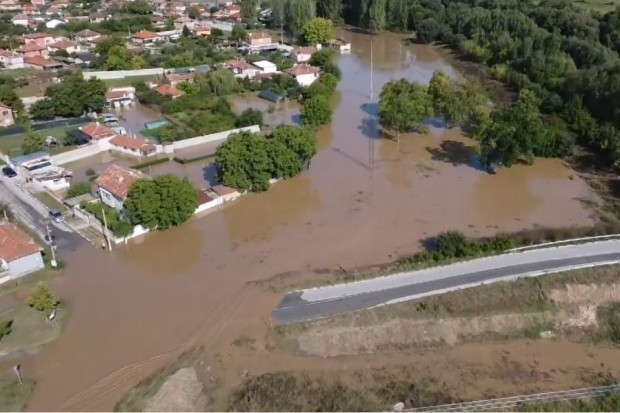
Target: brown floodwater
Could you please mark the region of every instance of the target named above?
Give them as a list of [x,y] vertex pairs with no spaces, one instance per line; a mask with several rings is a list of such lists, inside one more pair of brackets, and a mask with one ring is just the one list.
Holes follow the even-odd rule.
[[279,295],[265,293],[250,283],[290,272],[312,275],[313,269],[363,266],[382,263],[418,249],[420,239],[443,230],[459,229],[475,235],[542,225],[557,226],[587,224],[591,220],[580,199],[593,196],[586,185],[558,160],[537,160],[533,166],[517,166],[490,176],[477,167],[473,142],[455,130],[432,129],[428,135],[402,135],[400,144],[388,139],[379,139],[376,111],[377,96],[384,82],[401,77],[426,83],[437,68],[455,77],[459,76],[432,47],[402,44],[400,36],[385,34],[373,37],[373,100],[370,96],[370,37],[345,31],[341,35],[353,43],[353,52],[338,59],[344,75],[337,94],[333,122],[319,131],[319,152],[303,175],[276,185],[266,193],[249,195],[218,211],[162,233],[148,235],[141,242],[122,247],[111,253],[95,249],[88,245],[65,257],[69,265],[65,275],[54,280],[51,286],[73,310],[64,333],[34,356],[20,358],[24,376],[38,380],[29,408],[33,410],[110,410],[126,390],[191,344],[203,344],[208,351],[221,348],[221,341],[243,334],[243,323],[249,321],[262,325],[260,317],[267,318]]

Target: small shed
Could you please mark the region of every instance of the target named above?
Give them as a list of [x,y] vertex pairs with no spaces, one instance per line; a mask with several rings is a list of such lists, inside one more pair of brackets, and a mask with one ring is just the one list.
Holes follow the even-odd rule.
[[261,98],[269,101],[273,103],[277,103],[282,101],[283,97],[277,93],[273,91],[269,90],[263,90],[257,95]]

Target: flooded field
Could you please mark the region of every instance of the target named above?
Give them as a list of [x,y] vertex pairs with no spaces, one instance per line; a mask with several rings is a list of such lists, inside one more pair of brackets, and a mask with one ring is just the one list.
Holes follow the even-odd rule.
[[299,119],[300,107],[299,103],[290,101],[277,103],[270,102],[257,96],[244,96],[242,97],[234,97],[230,99],[231,105],[234,111],[239,114],[245,110],[250,108],[260,110],[263,114],[265,127],[274,127],[280,124],[292,124],[299,123]]
[[[369,36],[345,32],[341,35],[353,43],[353,53],[338,58],[343,74],[332,124],[319,131],[320,150],[307,172],[297,178],[277,184],[267,193],[247,196],[223,210],[191,221],[179,228],[148,236],[139,244],[131,244],[110,254],[87,246],[65,258],[68,263],[67,274],[53,281],[53,289],[72,306],[72,316],[62,336],[35,356],[20,359],[24,376],[38,381],[29,409],[38,410],[110,410],[128,388],[188,347],[201,343],[212,357],[221,357],[234,369],[248,363],[258,371],[312,364],[314,369],[326,368],[327,362],[300,360],[263,351],[241,354],[239,361],[232,359],[231,341],[243,334],[259,337],[265,332],[265,321],[281,296],[258,289],[252,282],[295,274],[310,278],[314,271],[337,270],[338,266],[349,268],[383,263],[418,249],[420,239],[443,230],[460,229],[472,234],[488,234],[501,230],[513,230],[536,226],[587,225],[592,219],[582,200],[594,197],[587,185],[558,160],[537,160],[533,166],[518,166],[491,176],[476,167],[473,142],[455,130],[434,129],[427,135],[403,136],[400,143],[379,137],[376,113],[377,95],[385,82],[402,77],[426,83],[437,68],[455,77],[459,76],[432,47],[403,45],[398,36],[385,34],[373,38],[374,69],[371,99]],[[477,352],[468,354],[474,360],[485,352]],[[239,372],[230,370],[230,384]]]

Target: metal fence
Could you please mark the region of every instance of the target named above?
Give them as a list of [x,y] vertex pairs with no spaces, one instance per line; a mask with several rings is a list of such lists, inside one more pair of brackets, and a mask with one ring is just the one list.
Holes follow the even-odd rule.
[[[32,125],[33,130],[38,131],[44,131],[50,129],[66,126],[65,127],[81,125],[89,122],[91,119],[84,117],[78,118],[61,119],[38,123]],[[0,129],[0,138],[14,135],[24,133],[25,129],[22,127],[17,126],[3,129]]]
[[614,384],[612,385],[560,391],[518,396],[503,398],[451,404],[432,406],[423,408],[407,409],[401,410],[405,412],[469,412],[498,411],[521,410],[522,406],[529,404],[537,404],[563,401],[584,400],[591,400],[606,397],[620,391],[620,384]]

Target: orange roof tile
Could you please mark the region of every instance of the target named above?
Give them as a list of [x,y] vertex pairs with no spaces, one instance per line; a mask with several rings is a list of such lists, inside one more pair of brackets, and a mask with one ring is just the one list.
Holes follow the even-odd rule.
[[128,169],[117,165],[110,165],[106,170],[99,175],[95,181],[95,184],[106,191],[116,196],[121,199],[125,199],[129,193],[133,184],[142,179],[146,179],[147,177],[137,171]]
[[137,39],[146,40],[158,38],[160,37],[157,33],[146,30],[142,30],[132,35],[132,38]]
[[112,130],[105,126],[95,122],[91,122],[81,128],[81,131],[89,137],[96,140],[109,138],[116,135]]
[[320,72],[320,68],[313,66],[304,64],[302,65],[298,65],[286,70],[286,73],[291,74],[289,75],[297,76],[309,74],[315,74]]
[[181,96],[185,93],[175,87],[168,84],[164,84],[155,88],[154,90],[162,96],[177,97]]
[[110,141],[111,144],[117,146],[140,151],[144,152],[153,151],[157,148],[154,145],[142,139],[134,138],[124,135],[118,135],[113,138]]
[[7,262],[11,262],[24,257],[40,252],[43,249],[29,236],[20,228],[16,225],[11,223],[7,223],[3,224],[0,224],[0,258]]

